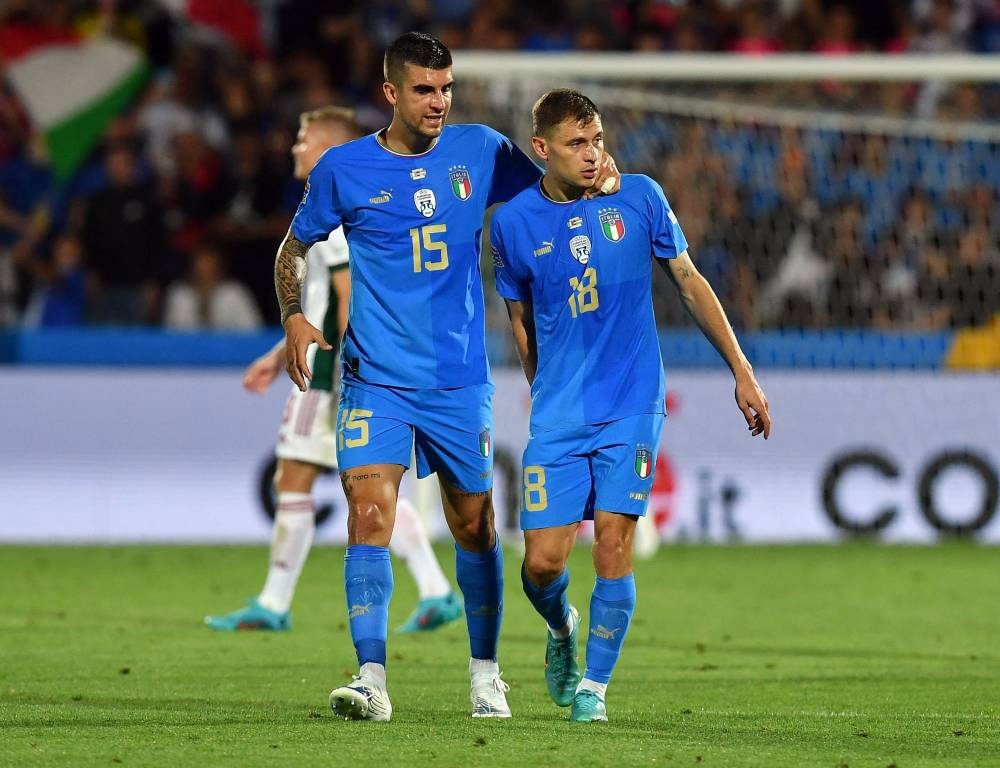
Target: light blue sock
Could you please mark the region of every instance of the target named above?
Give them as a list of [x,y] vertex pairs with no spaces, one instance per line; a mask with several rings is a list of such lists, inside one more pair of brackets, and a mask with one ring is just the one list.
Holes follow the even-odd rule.
[[634,573],[617,579],[596,578],[590,606],[590,630],[587,642],[585,679],[607,684],[620,655],[622,646],[635,608],[636,596]]
[[369,662],[385,665],[389,602],[393,591],[393,575],[388,548],[368,545],[352,545],[347,548],[344,575],[351,637],[356,650],[359,666]]
[[522,564],[521,576],[524,592],[535,609],[546,621],[549,627],[558,630],[566,626],[569,616],[569,605],[567,595],[567,590],[569,582],[569,572],[565,568],[556,579],[545,587],[539,587],[532,583],[526,574]]
[[496,660],[499,635],[503,610],[503,555],[498,540],[493,549],[484,553],[469,552],[456,545],[456,579],[463,593],[472,659]]

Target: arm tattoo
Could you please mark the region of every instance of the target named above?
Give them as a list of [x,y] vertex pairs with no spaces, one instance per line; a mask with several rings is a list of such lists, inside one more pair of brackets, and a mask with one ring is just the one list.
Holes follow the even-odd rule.
[[305,261],[309,246],[295,238],[290,232],[282,243],[276,258],[274,269],[274,283],[281,314],[281,320],[282,326],[291,314],[302,313],[301,300],[301,286],[304,273]]

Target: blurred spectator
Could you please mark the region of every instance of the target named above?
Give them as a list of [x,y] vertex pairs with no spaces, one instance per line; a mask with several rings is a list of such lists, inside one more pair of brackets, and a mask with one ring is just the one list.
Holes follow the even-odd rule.
[[924,243],[920,253],[920,260],[917,266],[917,296],[919,303],[919,310],[914,328],[918,330],[942,330],[951,326],[950,281],[953,267],[952,262],[953,245],[950,239],[946,241]]
[[[233,193],[233,181],[223,155],[212,148],[198,132],[189,131],[176,134],[174,145],[174,155],[176,159],[176,173],[162,180],[162,193],[171,233],[171,247],[178,253],[188,253],[207,235],[224,214]],[[177,274],[168,274],[172,279]]]
[[873,324],[880,328],[918,328],[923,321],[926,307],[920,296],[920,270],[926,259],[925,254],[939,252],[944,236],[935,225],[931,200],[923,191],[913,189],[906,194],[894,223],[877,238],[877,262],[880,300],[874,309]]
[[53,244],[50,263],[43,268],[40,283],[32,298],[31,304],[26,312],[25,325],[36,327],[77,326],[84,323],[86,311],[86,276],[83,257],[83,243],[74,233],[64,233],[56,238]]
[[737,32],[729,46],[730,52],[747,55],[762,55],[776,53],[781,49],[781,45],[774,36],[768,24],[769,18],[758,5],[750,5],[739,16]]
[[573,49],[574,35],[565,0],[549,0],[544,3],[533,3],[529,12],[528,22],[525,26],[526,32],[521,44],[522,49],[530,51],[569,51]]
[[951,326],[955,328],[980,326],[989,323],[996,312],[1000,311],[1000,262],[993,236],[988,228],[980,223],[974,223],[959,234],[955,264],[945,294],[951,308]]
[[164,325],[175,330],[253,330],[261,326],[261,318],[253,298],[247,289],[237,282],[228,278],[224,257],[216,246],[206,241],[198,246],[192,254],[189,280],[172,284],[167,293],[164,312]]
[[870,327],[880,296],[875,263],[867,248],[864,220],[864,205],[860,199],[845,197],[825,219],[826,229],[819,244],[822,255],[829,267],[829,273],[825,282],[825,298],[822,304],[822,321],[829,327],[838,329]]
[[102,324],[131,325],[151,322],[155,318],[159,279],[165,264],[166,242],[162,208],[153,188],[142,176],[134,150],[124,144],[115,144],[106,149],[104,157],[109,186],[96,192],[86,201],[81,235],[92,289],[88,310],[89,321]]
[[[250,290],[269,322],[277,322],[272,270],[276,247],[287,230],[290,212],[286,199],[287,153],[288,140],[284,138],[280,160],[268,154],[259,133],[254,131],[244,131],[236,135],[232,149],[233,172],[230,195],[224,215],[217,217],[211,229],[213,236],[230,255],[229,268]],[[296,205],[301,194],[301,185],[295,184],[292,205]]]
[[145,105],[140,115],[140,123],[147,136],[147,149],[157,174],[163,178],[169,178],[177,172],[175,148],[175,140],[178,135],[186,133],[197,133],[208,146],[222,151],[228,139],[228,130],[225,120],[209,98],[208,89],[211,80],[205,54],[196,48],[188,47],[180,53],[171,73],[164,75],[162,81],[156,84],[147,96]]
[[824,297],[832,266],[818,251],[817,232],[821,219],[820,208],[815,196],[814,185],[802,152],[792,148],[785,153],[781,160],[778,182],[779,200],[770,210],[755,218],[753,225],[755,240],[751,245],[754,258],[754,272],[761,287],[756,308],[757,321],[763,326],[789,328],[814,326],[817,321],[816,308]]

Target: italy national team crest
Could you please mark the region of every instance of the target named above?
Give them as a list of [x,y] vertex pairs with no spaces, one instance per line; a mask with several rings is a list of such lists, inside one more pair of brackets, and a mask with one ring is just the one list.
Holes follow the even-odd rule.
[[414,202],[417,209],[423,216],[428,218],[434,215],[436,207],[436,199],[433,191],[429,189],[423,188],[414,193]]
[[491,453],[491,437],[489,429],[484,428],[479,435],[479,448],[481,455],[485,458],[489,458]]
[[601,224],[603,233],[607,239],[613,242],[617,242],[624,238],[625,232],[625,227],[622,216],[619,210],[615,209],[610,209],[599,212],[599,220]]
[[591,253],[591,240],[585,235],[580,235],[572,238],[569,242],[569,246],[572,254],[575,259],[582,264],[588,264]]
[[651,475],[652,469],[652,452],[647,448],[641,447],[637,447],[635,455],[635,462],[634,467],[636,475],[641,479],[645,480]]
[[467,200],[472,194],[472,186],[470,177],[467,168],[463,166],[454,166],[450,171],[450,178],[453,192],[457,198],[463,201]]

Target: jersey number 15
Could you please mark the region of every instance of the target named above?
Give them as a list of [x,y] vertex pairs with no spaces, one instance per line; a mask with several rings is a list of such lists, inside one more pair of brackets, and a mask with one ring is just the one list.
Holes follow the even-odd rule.
[[[425,269],[429,271],[439,271],[447,268],[449,264],[447,244],[442,240],[434,240],[434,235],[442,235],[446,233],[447,229],[445,224],[433,224],[409,230],[412,245],[413,271],[418,273]],[[426,259],[424,258],[436,254],[436,260]]]

